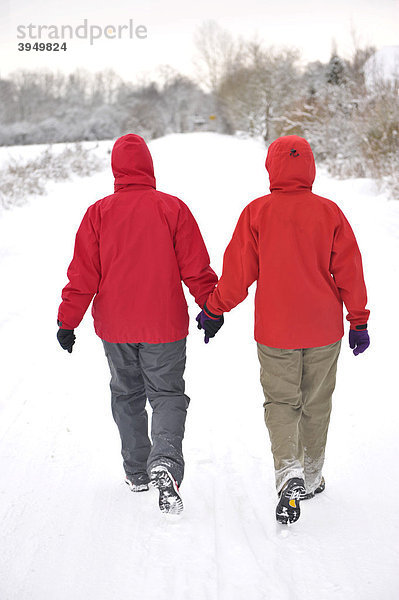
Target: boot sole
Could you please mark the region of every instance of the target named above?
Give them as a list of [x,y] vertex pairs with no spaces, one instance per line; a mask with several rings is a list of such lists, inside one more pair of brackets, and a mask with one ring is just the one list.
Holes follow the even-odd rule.
[[300,516],[300,502],[302,498],[301,496],[306,493],[304,485],[299,479],[298,482],[293,485],[288,485],[282,492],[276,508],[276,520],[280,523],[284,525],[290,524],[296,522]]
[[183,504],[178,487],[171,474],[166,469],[164,470],[155,471],[151,476],[151,483],[159,490],[159,507],[162,513],[166,514],[177,515],[183,511]]

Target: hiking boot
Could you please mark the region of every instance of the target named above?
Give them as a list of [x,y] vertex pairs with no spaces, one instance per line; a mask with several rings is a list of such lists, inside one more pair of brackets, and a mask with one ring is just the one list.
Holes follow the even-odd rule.
[[315,492],[305,493],[301,498],[301,500],[304,500],[313,498],[316,495],[314,494],[318,494],[324,491],[325,489],[325,481],[323,476],[319,485],[314,491]]
[[149,490],[149,482],[150,480],[146,472],[131,474],[126,474],[125,482],[133,492],[140,492]]
[[291,478],[282,489],[279,495],[279,500],[276,509],[276,518],[279,523],[284,524],[292,523],[298,520],[300,515],[300,501],[306,492],[303,478]]
[[182,512],[183,508],[183,504],[177,483],[166,467],[160,465],[151,469],[150,478],[152,484],[159,490],[159,507],[161,512],[176,515]]

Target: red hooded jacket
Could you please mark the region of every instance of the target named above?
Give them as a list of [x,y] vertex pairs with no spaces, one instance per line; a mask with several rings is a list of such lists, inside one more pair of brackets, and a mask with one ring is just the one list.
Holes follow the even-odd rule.
[[299,136],[285,136],[274,141],[269,148],[266,163],[270,178],[270,194],[254,200],[243,210],[224,256],[223,271],[217,288],[206,301],[206,306],[213,315],[229,311],[247,297],[249,286],[257,279],[255,302],[255,338],[257,342],[273,347],[286,349],[324,346],[338,341],[343,335],[343,302],[347,309],[351,328],[367,324],[369,312],[366,308],[367,299],[360,253],[352,230],[343,213],[334,202],[311,193],[315,174],[315,164],[312,151],[307,141]]
[[95,329],[99,337],[109,342],[130,343],[144,342],[151,343],[172,342],[184,338],[188,332],[188,312],[181,281],[186,284],[200,307],[215,286],[217,277],[209,265],[209,257],[197,224],[188,207],[179,199],[156,190],[152,159],[144,140],[137,135],[129,134],[118,139],[113,148],[111,160],[115,181],[115,193],[100,200],[88,208],[77,233],[73,259],[68,269],[69,282],[63,290],[58,316],[63,328],[74,330],[79,324],[94,296],[92,311]]

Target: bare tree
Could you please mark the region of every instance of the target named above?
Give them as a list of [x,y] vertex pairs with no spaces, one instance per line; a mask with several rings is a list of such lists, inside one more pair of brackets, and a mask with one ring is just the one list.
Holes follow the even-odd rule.
[[289,49],[277,50],[270,48],[264,50],[258,41],[252,41],[245,45],[244,59],[224,75],[218,90],[218,95],[231,120],[237,124],[237,128],[248,131],[253,135],[261,135],[266,142],[273,137],[282,133],[284,129],[284,113],[298,95],[299,72],[295,66],[300,54],[295,50]]
[[239,55],[240,43],[234,40],[231,34],[220,26],[217,22],[211,20],[203,23],[197,30],[195,36],[195,43],[197,51],[197,55],[194,62],[197,69],[199,83],[211,92],[216,93],[220,84],[221,80],[237,63]]
[[105,69],[105,70],[95,73],[92,83],[92,88],[90,93],[91,97],[90,103],[94,106],[100,106],[104,104],[109,105],[115,102],[118,89],[122,82],[122,78],[111,69]]

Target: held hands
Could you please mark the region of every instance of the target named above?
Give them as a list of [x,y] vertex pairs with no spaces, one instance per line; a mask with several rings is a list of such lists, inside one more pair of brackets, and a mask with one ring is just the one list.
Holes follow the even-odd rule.
[[361,353],[362,353],[369,347],[370,343],[369,335],[367,329],[359,330],[354,329],[350,329],[349,334],[349,344],[351,349],[353,349],[353,354],[356,356]]
[[214,337],[224,323],[224,319],[223,315],[214,315],[207,310],[206,304],[205,303],[203,310],[197,315],[196,320],[198,324],[197,326],[199,330],[203,329],[205,333],[204,338],[204,342],[207,344],[210,338]]
[[66,329],[62,329],[62,323],[58,322],[57,323],[60,327],[57,333],[57,337],[58,341],[63,349],[69,351],[67,352],[72,353],[72,348],[75,342],[76,337],[74,334],[74,330]]

